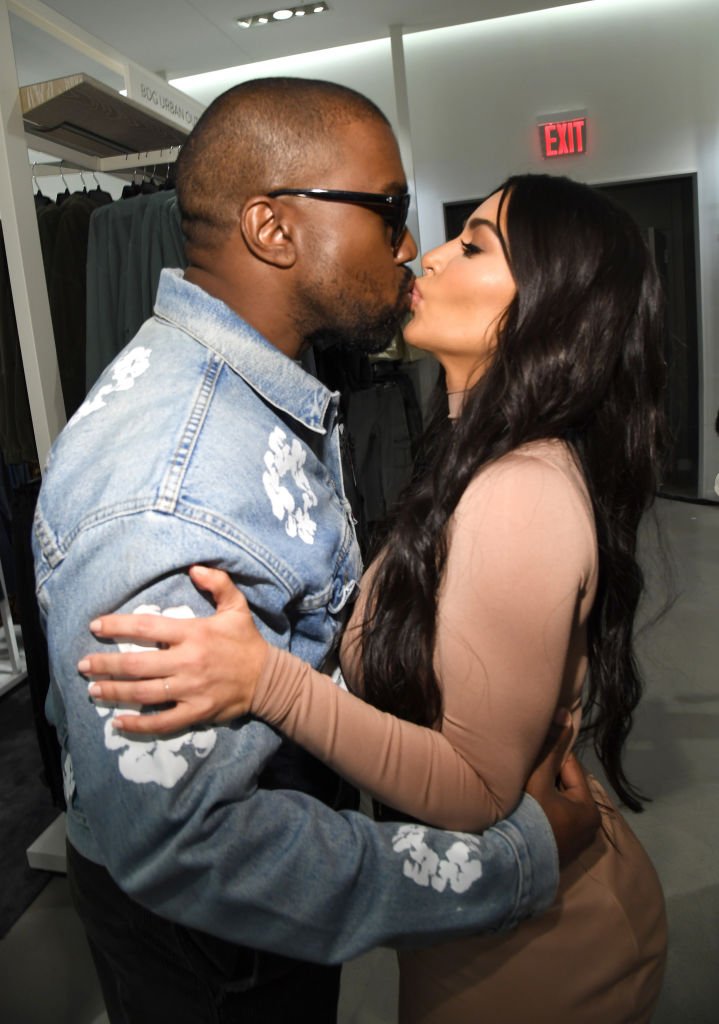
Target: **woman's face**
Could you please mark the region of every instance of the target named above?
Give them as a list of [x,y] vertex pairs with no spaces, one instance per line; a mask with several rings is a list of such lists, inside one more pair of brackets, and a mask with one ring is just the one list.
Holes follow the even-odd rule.
[[462,390],[475,383],[484,371],[496,345],[498,321],[516,293],[516,287],[499,238],[498,227],[505,233],[507,201],[502,212],[502,225],[497,223],[501,193],[495,193],[483,202],[469,218],[459,236],[426,254],[422,260],[424,275],[416,282],[412,297],[412,318],[403,331],[407,341],[416,347],[434,354],[446,370],[448,391]]

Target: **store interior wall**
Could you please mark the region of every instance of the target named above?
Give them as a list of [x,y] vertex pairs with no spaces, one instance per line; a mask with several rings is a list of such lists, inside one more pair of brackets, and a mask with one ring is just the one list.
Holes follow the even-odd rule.
[[[711,497],[719,464],[719,441],[713,428],[719,401],[719,367],[716,356],[719,313],[717,238],[719,199],[719,89],[716,81],[719,64],[719,7],[714,0],[687,0],[680,4],[657,0],[630,0],[620,3],[587,4],[411,36],[405,41],[421,236],[425,248],[443,240],[442,203],[487,193],[510,173],[528,171],[563,173],[595,185],[697,172],[698,236],[701,299],[700,340],[700,496]],[[546,160],[541,157],[536,116],[579,109],[588,111],[587,154]]]
[[[405,42],[420,235],[424,250],[444,239],[443,204],[485,193],[512,171],[535,170],[566,174],[596,184],[696,173],[698,200],[698,240],[701,294],[703,493],[712,498],[714,477],[719,467],[719,443],[713,427],[719,400],[719,362],[715,337],[719,326],[719,297],[716,293],[719,223],[719,92],[716,81],[719,64],[719,3],[715,0],[605,0],[600,4],[590,4],[407,36]],[[376,101],[397,127],[390,43],[386,40],[235,69],[174,83],[205,103],[235,82],[266,74],[288,74],[330,78],[358,89]],[[583,157],[543,161],[534,124],[537,114],[586,108],[590,123],[588,153]],[[79,69],[104,77],[73,52],[67,67],[57,71],[53,63],[62,44],[50,41],[42,55],[42,68],[19,69],[23,84]],[[60,179],[41,179],[48,195],[61,190]]]
[[[406,35],[404,42],[416,192],[416,212],[420,247],[425,251],[444,240],[443,204],[484,194],[512,172],[549,170],[597,185],[695,173],[697,177],[697,258],[700,305],[699,334],[700,367],[699,497],[715,499],[714,482],[719,466],[719,438],[713,428],[719,404],[719,361],[716,338],[719,330],[719,291],[713,286],[719,274],[719,92],[716,81],[719,64],[719,4],[713,0],[603,0]],[[280,74],[328,78],[358,89],[374,100],[398,129],[390,40],[386,39],[246,65],[176,80],[172,83],[205,104],[233,84],[261,75]],[[81,69],[104,80],[114,75],[16,17],[11,25],[18,52],[32,56],[18,63],[20,85]],[[540,154],[537,115],[586,109],[588,120],[587,154],[546,160]],[[38,178],[41,189],[51,196],[65,188],[61,179]],[[119,181],[100,174],[101,184],[115,197],[122,189]],[[71,189],[79,186],[80,178],[65,175]]]
[[[719,233],[719,4],[712,0],[603,0],[404,36],[421,249],[425,251],[444,240],[443,203],[483,195],[511,173],[530,171],[563,173],[595,185],[693,173],[697,174],[700,313],[700,497],[715,498],[714,481],[719,465],[719,440],[713,426],[719,404],[719,360],[716,353],[719,328],[719,291],[714,286],[719,270],[716,241]],[[175,80],[174,84],[205,104],[232,84],[266,74],[325,77],[353,87],[369,95],[397,125],[390,41],[376,41]],[[539,115],[586,109],[589,122],[587,153],[547,161],[541,157],[536,119]]]

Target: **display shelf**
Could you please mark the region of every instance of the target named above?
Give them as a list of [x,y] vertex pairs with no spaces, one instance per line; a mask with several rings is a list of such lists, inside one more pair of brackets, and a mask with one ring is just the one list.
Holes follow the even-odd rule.
[[177,126],[163,121],[138,103],[123,96],[105,84],[83,73],[20,87],[20,100],[24,125],[27,132],[46,141],[50,140],[85,154],[102,157],[128,153],[137,153],[180,146],[188,134]]
[[[126,176],[134,168],[172,163],[203,107],[156,75],[139,67],[38,0],[0,0],[0,210],[13,302],[39,462],[44,465],[52,443],[66,422],[41,250],[28,156],[28,141],[65,166]],[[8,8],[16,15],[123,77],[127,97],[83,72],[20,88],[18,81]]]

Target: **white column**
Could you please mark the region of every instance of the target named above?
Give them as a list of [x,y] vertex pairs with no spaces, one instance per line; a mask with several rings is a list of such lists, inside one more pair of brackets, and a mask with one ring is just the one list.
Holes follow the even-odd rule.
[[408,225],[421,252],[421,246],[419,232],[419,225],[416,201],[416,189],[407,82],[403,41],[403,26],[391,26],[390,32],[395,98],[397,114],[397,135],[401,156],[409,187],[413,198],[408,218]]

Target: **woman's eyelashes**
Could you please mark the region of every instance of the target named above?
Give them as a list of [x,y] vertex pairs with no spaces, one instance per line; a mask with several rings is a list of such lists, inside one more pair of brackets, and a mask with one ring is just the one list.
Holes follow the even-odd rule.
[[465,256],[470,257],[477,254],[481,252],[481,249],[477,246],[475,244],[466,242],[460,239],[460,241],[464,257]]

